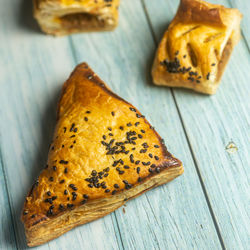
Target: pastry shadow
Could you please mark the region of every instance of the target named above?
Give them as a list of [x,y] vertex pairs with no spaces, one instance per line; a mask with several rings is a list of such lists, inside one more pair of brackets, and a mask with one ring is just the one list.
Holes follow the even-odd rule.
[[33,5],[32,1],[22,0],[21,0],[19,16],[18,17],[17,23],[20,28],[24,29],[27,31],[37,33],[41,33],[38,24],[34,18],[33,15]]

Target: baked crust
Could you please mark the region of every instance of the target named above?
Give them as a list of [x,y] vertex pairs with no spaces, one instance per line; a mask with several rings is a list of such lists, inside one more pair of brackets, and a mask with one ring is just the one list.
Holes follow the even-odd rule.
[[168,152],[163,141],[158,134],[136,108],[109,90],[103,81],[89,68],[86,63],[78,65],[63,87],[61,98],[58,107],[57,122],[52,143],[50,147],[47,164],[27,196],[22,215],[28,246],[34,246],[42,244],[60,235],[77,226],[104,216],[122,205],[128,200],[133,198],[152,188],[170,181],[183,173],[182,163]]
[[37,20],[41,28],[45,33],[60,36],[78,32],[103,31],[113,30],[117,26],[118,22],[118,9],[120,0],[97,0],[99,1],[91,0],[33,0],[34,6],[34,16]]
[[193,89],[196,91],[207,94],[214,94],[219,84],[226,65],[229,59],[234,47],[238,42],[240,38],[240,22],[243,15],[236,9],[225,8],[224,6],[207,3],[201,0],[181,0],[179,8],[175,17],[170,24],[161,41],[156,54],[152,70],[153,82],[158,85],[164,85],[174,87],[183,87]]

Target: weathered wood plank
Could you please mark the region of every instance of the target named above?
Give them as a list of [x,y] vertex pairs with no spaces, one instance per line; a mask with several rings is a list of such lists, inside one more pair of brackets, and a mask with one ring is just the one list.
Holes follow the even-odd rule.
[[97,74],[107,82],[114,91],[139,108],[147,117],[166,140],[170,151],[176,154],[184,163],[185,173],[175,181],[169,184],[151,191],[128,203],[126,207],[120,209],[115,212],[119,225],[122,239],[125,249],[220,249],[221,247],[200,185],[191,156],[171,93],[168,89],[155,87],[151,84],[150,75],[151,64],[155,47],[140,1],[128,0],[122,2],[120,10],[120,23],[116,32],[99,34],[81,34],[72,36],[72,42],[77,62],[86,61],[93,67]]
[[250,7],[250,1],[242,0],[227,0],[231,3],[232,7],[237,8],[240,10],[243,15],[243,17],[242,21],[241,26],[243,33],[244,38],[248,44],[248,49],[250,46],[250,25],[249,27],[250,21],[250,17],[249,13]]
[[1,154],[0,152],[0,191],[1,189],[0,196],[0,205],[1,203],[0,210],[0,249],[7,249],[5,250],[12,249],[16,249],[16,244],[14,228],[12,216],[10,211],[11,211],[8,194],[8,192],[5,180],[2,163]]
[[[63,83],[69,75],[75,65],[67,38],[54,38],[40,33],[34,30],[35,25],[32,17],[31,2],[18,0],[8,1],[0,0],[0,14],[1,18],[0,27],[0,73],[1,77],[0,82],[1,88],[0,97],[1,101],[0,112],[0,124],[1,138],[0,143],[3,165],[6,175],[14,219],[14,224],[16,231],[18,248],[25,249],[26,245],[23,226],[20,221],[20,214],[25,196],[33,181],[46,162],[48,146],[51,139],[55,120],[55,110],[59,92]],[[119,235],[113,225],[112,216],[106,216],[105,218],[80,228],[71,231],[58,239],[44,245],[38,249],[119,249]],[[12,240],[5,236],[0,244],[7,245],[9,240],[14,244]],[[11,225],[4,223],[5,231],[10,230]],[[8,213],[7,222],[11,218]]]
[[[249,155],[247,149],[250,145],[248,140],[249,132],[249,89],[248,85],[250,80],[249,69],[250,63],[247,48],[243,40],[240,43],[236,48],[222,80],[221,86],[216,95],[210,97],[194,93],[190,91],[182,89],[175,89],[174,92],[177,102],[199,171],[207,191],[209,200],[216,218],[225,246],[229,249],[243,249],[249,245],[249,200],[248,191],[249,180],[248,161]],[[155,1],[145,0],[147,11],[158,43],[164,31],[176,12],[178,2],[165,0]],[[229,5],[224,1],[212,1],[220,4]],[[230,144],[233,148],[229,149]]]

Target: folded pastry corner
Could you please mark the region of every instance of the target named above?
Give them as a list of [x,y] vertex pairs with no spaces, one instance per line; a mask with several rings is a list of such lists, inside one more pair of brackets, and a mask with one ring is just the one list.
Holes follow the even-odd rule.
[[75,227],[105,216],[121,206],[127,201],[149,190],[172,180],[183,173],[182,163],[168,152],[163,140],[140,112],[133,106],[112,92],[98,76],[89,68],[87,64],[83,63],[76,67],[74,71],[63,87],[61,98],[58,107],[57,122],[52,143],[50,147],[47,164],[27,195],[22,214],[22,219],[25,229],[28,246],[37,246],[55,238]]
[[78,32],[100,31],[104,31],[113,30],[117,26],[118,22],[118,9],[120,0],[51,0],[33,0],[34,6],[34,16],[37,20],[41,28],[45,33],[60,36]]
[[214,94],[219,84],[226,65],[232,52],[234,47],[238,42],[240,38],[240,23],[242,15],[238,10],[229,8],[219,5],[211,4],[201,0],[181,0],[179,8],[176,15],[170,24],[161,41],[156,54],[152,70],[153,82],[158,85],[163,85],[175,87],[183,87],[193,89],[196,91],[207,94]]

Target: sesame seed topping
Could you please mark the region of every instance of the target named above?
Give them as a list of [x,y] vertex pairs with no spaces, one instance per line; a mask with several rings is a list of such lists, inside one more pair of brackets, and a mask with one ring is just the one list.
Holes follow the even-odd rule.
[[86,111],[87,114],[90,114],[92,112],[90,111]]
[[55,172],[57,169],[57,168],[58,167],[54,166],[52,167]]
[[112,116],[115,116],[115,112],[113,110],[111,113]]
[[88,199],[89,197],[86,193],[85,195],[84,193],[83,198]]
[[110,191],[111,190],[107,189],[106,188],[105,193],[109,193]]
[[60,160],[60,162],[58,163],[63,164],[68,164],[68,161]]
[[112,195],[115,195],[117,192],[117,190],[113,190],[112,193]]
[[68,193],[68,191],[66,190],[64,190],[64,195],[67,195]]
[[63,181],[62,179],[59,183],[61,184],[65,182],[64,178]]
[[68,173],[68,168],[65,168],[64,171],[65,174]]
[[47,193],[48,196],[51,196],[51,192],[49,190]]
[[137,174],[141,173],[140,172],[140,167],[137,167]]
[[154,145],[155,148],[159,148],[159,145]]
[[143,133],[145,133],[145,131],[143,130],[140,131]]
[[49,177],[49,181],[53,182],[54,178],[53,177]]
[[153,157],[157,160],[159,160],[159,157],[157,156]]
[[114,184],[114,188],[117,188],[118,190],[119,186],[118,184]]

